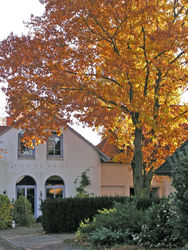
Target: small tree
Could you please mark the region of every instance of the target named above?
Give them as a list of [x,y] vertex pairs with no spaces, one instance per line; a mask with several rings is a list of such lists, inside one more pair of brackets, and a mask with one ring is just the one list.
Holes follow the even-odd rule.
[[178,216],[177,218],[176,227],[179,234],[179,237],[182,238],[183,243],[186,244],[188,243],[188,141],[182,145],[181,149],[178,149],[176,152],[169,160],[173,170],[172,174],[173,176],[173,180],[172,185],[175,187],[176,191],[174,198]]
[[77,184],[79,181],[79,185],[76,189],[76,197],[88,197],[90,194],[84,189],[87,188],[91,183],[89,177],[87,175],[87,171],[88,173],[89,169],[86,169],[81,175],[81,176],[76,178],[74,182],[74,184]]

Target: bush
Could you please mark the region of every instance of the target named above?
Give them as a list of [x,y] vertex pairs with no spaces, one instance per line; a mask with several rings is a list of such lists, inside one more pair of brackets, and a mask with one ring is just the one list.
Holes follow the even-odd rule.
[[77,232],[77,240],[86,240],[93,245],[98,246],[102,246],[106,245],[110,246],[115,244],[124,243],[128,243],[128,244],[133,242],[133,234],[140,233],[142,225],[144,221],[144,217],[145,211],[136,209],[136,201],[128,201],[124,203],[115,203],[114,208],[109,210],[105,209],[99,212],[94,218],[92,222],[88,220],[80,223],[80,226]]
[[143,210],[148,209],[154,202],[154,204],[158,204],[160,203],[162,199],[160,198],[141,198],[136,201],[136,206],[138,210],[142,209]]
[[127,197],[116,197],[96,197],[80,198],[74,197],[76,198],[54,199],[48,199],[42,202],[41,206],[42,214],[42,225],[45,231],[49,233],[58,232],[75,232],[77,229],[81,221],[88,218],[91,221],[98,211],[100,209],[106,208],[108,209],[113,207],[114,201],[123,202],[132,198]]
[[181,156],[181,160],[176,159],[176,161],[174,160],[175,164],[174,162],[172,169],[173,170],[172,174],[173,180],[172,185],[175,187],[176,191],[174,198],[174,204],[176,208],[177,218],[175,222],[175,227],[178,234],[182,241],[182,244],[187,244],[188,246],[188,156],[187,158],[188,152],[188,143],[187,145],[186,143],[187,147],[183,146],[186,152],[183,159]]
[[9,226],[11,225],[12,221],[12,209],[13,207],[8,197],[9,196],[4,195],[0,195],[0,229],[5,229]]
[[25,196],[21,195],[15,202],[14,204],[13,215],[13,219],[15,220],[16,224],[23,226],[31,226],[35,221],[33,217],[33,215],[31,205],[29,201],[27,200]]
[[168,200],[163,200],[158,204],[152,204],[146,211],[145,217],[145,221],[142,227],[142,229],[140,233],[134,235],[134,241],[136,244],[148,247],[166,247],[170,248],[174,247],[179,244],[179,240],[178,237],[175,232],[173,225],[173,221],[176,217],[176,215]]

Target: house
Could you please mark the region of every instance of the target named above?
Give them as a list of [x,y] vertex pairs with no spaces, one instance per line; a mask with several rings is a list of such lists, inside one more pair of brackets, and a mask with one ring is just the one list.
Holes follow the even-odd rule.
[[[118,153],[118,149],[111,145],[105,140],[95,147],[88,141],[73,129],[69,126],[59,137],[55,132],[49,137],[46,143],[35,146],[34,149],[28,148],[24,145],[21,139],[23,135],[23,130],[12,128],[8,118],[6,126],[0,126],[0,134],[1,148],[8,150],[2,159],[0,157],[0,194],[7,194],[10,199],[16,199],[23,194],[29,199],[32,205],[34,216],[37,217],[41,214],[40,207],[41,201],[47,197],[68,197],[75,196],[76,192],[76,188],[75,179],[88,169],[87,174],[92,184],[87,189],[88,192],[97,195],[123,195],[128,196],[134,193],[131,168],[129,164],[115,163],[110,160],[114,154]],[[166,178],[159,181],[155,177],[152,183],[153,192],[160,196],[164,196],[168,195],[168,191],[165,186],[168,181]]]
[[170,181],[169,183],[168,181],[168,186],[170,183],[169,190],[170,188],[170,192],[174,192],[175,190],[171,184],[172,180],[172,176],[173,166],[178,165],[180,168],[184,163],[188,168],[188,140],[186,140],[172,155],[168,157],[166,161],[157,169],[155,173],[159,176],[168,176]]
[[[134,195],[134,188],[132,175],[132,171],[131,167],[129,163],[113,162],[113,160],[101,163],[101,195],[117,195],[115,194],[126,196]],[[167,197],[171,192],[171,181],[168,176],[164,176],[160,177],[156,175],[152,178],[151,189],[151,196],[156,197]],[[110,143],[106,137],[102,142],[95,146],[106,155],[108,155],[112,159],[121,152],[116,146]]]

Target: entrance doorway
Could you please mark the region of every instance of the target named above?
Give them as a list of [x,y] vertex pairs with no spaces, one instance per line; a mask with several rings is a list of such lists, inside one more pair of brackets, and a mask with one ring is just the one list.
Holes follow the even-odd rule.
[[56,176],[52,176],[48,178],[45,184],[46,194],[46,198],[62,198],[60,199],[64,198],[65,194],[64,189],[64,183],[62,179],[60,178],[62,177]]
[[32,177],[28,176],[21,176],[16,183],[16,199],[20,198],[18,197],[22,195],[23,195],[28,199],[31,204],[32,208],[32,211],[34,215],[34,217],[37,217],[36,204],[36,183],[34,179]]

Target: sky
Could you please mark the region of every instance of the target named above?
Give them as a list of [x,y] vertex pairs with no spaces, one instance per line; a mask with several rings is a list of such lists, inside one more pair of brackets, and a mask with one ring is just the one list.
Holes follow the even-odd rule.
[[[41,16],[44,10],[44,6],[40,4],[39,0],[0,0],[0,40],[1,40],[5,39],[12,31],[15,35],[16,34],[20,35],[26,32],[26,30],[24,26],[23,21],[29,21],[30,19],[31,14],[37,15]],[[78,126],[79,125],[74,125],[73,128],[88,140],[95,145],[96,145],[101,141],[101,137],[95,132],[90,128],[83,128],[82,125]],[[0,117],[5,117],[6,115],[4,107],[5,107],[6,103],[6,98],[4,94],[0,90]]]

